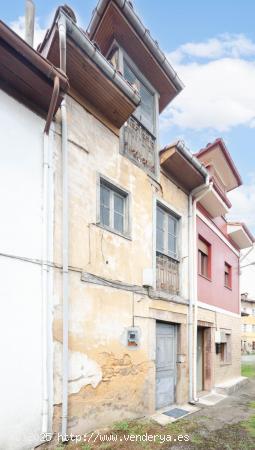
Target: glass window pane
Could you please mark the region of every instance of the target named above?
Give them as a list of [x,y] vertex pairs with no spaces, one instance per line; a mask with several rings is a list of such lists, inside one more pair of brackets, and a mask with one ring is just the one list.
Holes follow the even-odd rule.
[[104,225],[110,226],[110,212],[109,208],[103,207],[105,206],[101,205],[100,210],[100,222]]
[[122,233],[124,232],[124,216],[116,212],[114,214],[114,229]]
[[168,234],[168,252],[170,256],[176,257],[176,240],[175,236],[171,235],[172,234]]
[[157,251],[162,252],[164,252],[164,213],[158,206],[157,209],[157,220],[156,239],[156,245]]
[[110,189],[105,186],[102,184],[101,183],[100,194],[100,204],[106,206],[108,209],[110,205]]
[[169,215],[168,216],[168,233],[173,235],[176,236],[176,219]]
[[140,106],[141,118],[142,123],[148,128],[148,130],[152,132],[153,131],[154,119],[154,98],[150,91],[141,83],[140,84],[140,88],[141,102]]
[[121,214],[124,214],[124,197],[119,195],[120,194],[114,193],[114,211],[115,211]]
[[164,228],[164,213],[161,208],[157,207],[157,228],[160,228],[162,231]]
[[157,251],[162,252],[164,252],[164,235],[163,231],[158,228],[157,229],[156,243]]
[[100,222],[104,225],[109,226],[110,224],[110,191],[107,187],[102,184],[101,183],[100,190]]
[[128,65],[124,59],[124,77],[131,85],[136,84],[138,90],[139,88],[137,81],[138,81],[135,75]]

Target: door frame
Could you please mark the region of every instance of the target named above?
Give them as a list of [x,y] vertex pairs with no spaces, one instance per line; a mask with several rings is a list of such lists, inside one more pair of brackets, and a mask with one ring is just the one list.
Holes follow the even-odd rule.
[[[178,323],[165,321],[161,320],[156,320],[155,333],[155,410],[159,410],[168,406],[170,406],[176,402],[177,386],[177,364],[178,344]],[[157,391],[156,387],[157,383],[157,324],[163,324],[171,326],[173,326],[174,331],[175,351],[175,360],[174,381],[174,398],[172,403],[170,403],[166,406],[157,408]]]

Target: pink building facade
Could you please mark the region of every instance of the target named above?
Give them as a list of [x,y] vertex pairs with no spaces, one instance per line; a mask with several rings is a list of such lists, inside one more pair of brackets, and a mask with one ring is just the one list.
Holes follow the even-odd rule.
[[197,327],[195,352],[196,350],[195,373],[196,393],[199,398],[204,391],[215,389],[222,393],[227,386],[232,386],[242,382],[240,366],[241,348],[241,326],[240,305],[239,268],[240,250],[253,246],[254,239],[244,223],[229,222],[227,218],[232,205],[228,197],[228,192],[239,187],[242,183],[240,175],[222,139],[218,139],[213,143],[208,145],[197,153],[196,156],[209,172],[208,185],[199,200],[197,207],[196,228],[197,250]]

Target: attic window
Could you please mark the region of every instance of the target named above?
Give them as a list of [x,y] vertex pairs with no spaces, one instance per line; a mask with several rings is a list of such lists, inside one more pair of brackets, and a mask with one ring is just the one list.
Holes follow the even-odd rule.
[[111,51],[108,58],[111,63],[115,69],[119,71],[120,69],[119,53],[119,49],[118,47],[114,47]]
[[124,72],[124,77],[133,87],[137,89],[139,93],[141,98],[141,102],[135,111],[134,115],[138,120],[150,133],[154,134],[154,130],[155,128],[154,124],[155,120],[155,108],[154,95],[141,80],[142,76],[140,78],[130,66],[124,58],[123,64]]

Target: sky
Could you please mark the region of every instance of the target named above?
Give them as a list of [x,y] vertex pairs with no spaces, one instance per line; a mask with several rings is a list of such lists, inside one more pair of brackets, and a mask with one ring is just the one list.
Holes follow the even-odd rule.
[[[229,219],[245,221],[255,235],[255,29],[254,25],[255,9],[255,0],[216,0],[212,1],[198,0],[181,0],[177,1],[163,0],[158,1],[146,0],[133,0],[133,5],[146,27],[150,29],[152,37],[158,41],[161,48],[167,55],[172,65],[185,85],[184,89],[165,110],[161,115],[160,126],[161,142],[162,146],[177,139],[183,139],[190,150],[195,152],[219,136],[223,138],[243,179],[243,186],[228,194],[233,205]],[[24,0],[14,0],[1,3],[1,18],[17,32],[22,35],[24,31]],[[41,41],[59,3],[51,0],[34,0],[36,5],[36,45]],[[69,0],[68,4],[75,12],[80,26],[87,27],[93,9],[96,5],[96,0]]]

